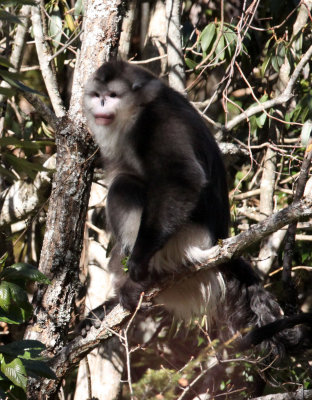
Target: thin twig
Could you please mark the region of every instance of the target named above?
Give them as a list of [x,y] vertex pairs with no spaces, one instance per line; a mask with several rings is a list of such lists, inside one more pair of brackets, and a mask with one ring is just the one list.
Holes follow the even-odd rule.
[[142,292],[137,306],[136,309],[133,314],[124,331],[123,337],[124,341],[123,345],[124,345],[126,353],[127,376],[131,399],[134,399],[134,394],[132,385],[131,370],[131,362],[130,358],[131,350],[129,350],[128,336],[128,332],[132,324],[134,319],[138,312],[141,307],[144,296],[144,292],[143,294]]
[[[289,298],[292,304],[297,296],[293,283],[292,285],[291,272],[292,262],[295,243],[295,238],[297,226],[297,221],[293,221],[289,226],[286,234],[284,251],[283,268],[282,279],[286,295],[285,298],[288,304]],[[301,168],[294,197],[293,203],[299,202],[302,197],[304,193],[305,186],[309,176],[309,172],[312,158],[312,141],[311,141],[307,148],[303,162]]]
[[41,15],[39,10],[40,6],[36,5],[31,7],[31,15],[33,31],[38,57],[39,62],[42,74],[53,108],[57,117],[61,117],[65,115],[65,110],[58,88],[56,77],[53,73],[49,62],[49,58],[50,54],[44,35],[42,22]]
[[263,112],[269,108],[275,107],[284,103],[288,102],[293,96],[293,89],[302,70],[307,63],[312,57],[312,44],[307,51],[301,59],[290,78],[288,83],[285,89],[280,95],[273,99],[269,100],[257,105],[253,106],[246,110],[242,113],[235,117],[225,125],[225,129],[230,131],[237,125],[246,119],[260,112]]

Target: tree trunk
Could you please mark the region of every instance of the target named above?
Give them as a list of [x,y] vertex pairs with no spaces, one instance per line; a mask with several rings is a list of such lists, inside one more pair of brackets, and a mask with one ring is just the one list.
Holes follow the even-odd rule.
[[[74,301],[80,287],[79,276],[79,267],[87,208],[92,178],[92,162],[95,149],[93,141],[83,124],[82,115],[82,96],[84,82],[97,67],[115,53],[118,47],[123,12],[120,0],[110,1],[97,0],[92,2],[85,2],[84,33],[83,41],[76,65],[70,107],[68,115],[60,120],[56,133],[57,155],[57,171],[54,176],[52,192],[50,200],[44,241],[40,260],[39,269],[51,279],[52,283],[47,287],[40,287],[34,298],[35,314],[26,332],[26,339],[38,339],[47,345],[47,356],[56,356],[67,342],[68,329],[72,314]],[[51,399],[56,398],[61,379],[68,370],[66,367],[55,371],[59,379],[51,381],[45,380],[30,380],[28,387],[28,397],[32,399]]]

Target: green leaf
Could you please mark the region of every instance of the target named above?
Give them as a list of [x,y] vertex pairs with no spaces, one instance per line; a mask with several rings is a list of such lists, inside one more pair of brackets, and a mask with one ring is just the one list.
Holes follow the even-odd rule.
[[30,178],[34,179],[38,171],[48,171],[48,169],[44,167],[40,164],[31,162],[25,159],[17,157],[12,154],[6,153],[7,154],[3,154],[3,158],[15,168],[18,172],[22,173],[26,173]]
[[129,257],[124,257],[121,261],[121,263],[123,267],[124,272],[128,273],[129,269],[127,264],[129,259]]
[[284,63],[285,62],[286,50],[285,44],[284,42],[280,42],[277,47],[277,49],[276,53],[278,66],[281,67]]
[[6,168],[3,168],[1,165],[0,167],[0,175],[7,177],[11,182],[13,182],[17,179],[15,175]]
[[266,71],[271,61],[272,56],[272,52],[271,54],[270,50],[265,58],[263,63],[261,67],[261,76],[264,77]]
[[0,306],[3,310],[8,311],[10,307],[10,304],[11,298],[9,286],[7,283],[8,282],[2,282],[0,285]]
[[[54,136],[50,129],[48,128],[46,124],[42,121],[41,124],[41,129],[42,129],[44,134],[48,137],[53,139]],[[53,142],[53,145],[55,145],[55,142]]]
[[0,271],[1,273],[3,269],[6,261],[8,257],[8,252],[5,252],[0,258]]
[[211,45],[216,33],[216,28],[215,23],[210,23],[205,27],[200,36],[199,39],[201,46],[202,50],[206,52]]
[[263,127],[267,118],[267,114],[265,112],[263,113],[258,117],[256,118],[256,122],[258,127],[261,128]]
[[11,88],[6,88],[0,87],[0,94],[1,94],[7,97],[12,97],[16,92],[16,90]]
[[293,113],[293,121],[296,122],[301,114],[302,112],[302,105],[299,103],[295,108],[294,112]]
[[217,56],[216,63],[219,60],[224,60],[225,56],[225,41],[224,36],[221,36],[216,49],[216,58]]
[[12,282],[4,281],[3,280],[0,284],[0,307],[4,309],[4,310],[8,310],[13,301],[16,305],[23,307],[27,304],[29,304],[28,298],[26,293],[25,290],[18,285]]
[[301,113],[300,117],[301,121],[305,121],[309,114],[310,116],[311,114],[311,108],[309,106],[305,106],[307,107],[304,107]]
[[294,47],[297,54],[301,54],[302,53],[303,41],[303,37],[304,37],[302,33],[300,33],[300,35],[298,37],[294,42]]
[[35,340],[23,340],[19,341],[15,341],[6,345],[0,346],[0,353],[29,360],[42,360],[41,352],[46,349],[45,345],[39,341]]
[[[268,100],[269,97],[268,94],[263,94],[265,95],[262,95],[259,101],[261,102],[259,103],[262,103]],[[255,105],[258,103],[254,103]]]
[[279,72],[278,57],[276,55],[272,55],[271,62],[272,60],[272,66],[275,72]]
[[234,30],[232,30],[229,26],[225,26],[224,29],[224,37],[226,42],[227,48],[228,53],[230,57],[231,57],[235,48],[237,39],[237,36]]
[[2,281],[0,284],[0,321],[7,322],[7,323],[16,324],[24,322],[31,316],[32,311],[32,307],[28,300],[25,290],[18,285],[12,282]]
[[52,369],[48,366],[46,362],[35,360],[37,361],[23,359],[22,362],[26,369],[28,375],[35,376],[39,376],[44,377],[50,379],[55,379],[57,378],[55,374]]
[[7,280],[19,280],[19,279],[32,281],[36,281],[40,283],[49,284],[52,282],[33,265],[20,262],[22,263],[17,263],[5,268],[2,272],[1,277],[3,277]]
[[[72,32],[74,32],[76,28],[74,19],[72,15],[71,16],[70,11],[67,6],[67,5],[64,4],[64,7],[65,19],[68,29]],[[64,3],[66,3],[65,1]]]
[[6,81],[12,86],[17,88],[22,91],[31,93],[46,97],[45,95],[27,86],[21,82],[17,80],[13,80],[9,78],[6,78]]
[[6,57],[0,56],[0,65],[7,68],[14,68],[14,67]]
[[84,9],[84,4],[83,0],[78,0],[75,2],[74,15],[76,16],[83,15]]
[[256,116],[254,115],[250,117],[250,126],[251,132],[254,136],[257,133],[258,125],[257,126]]
[[53,9],[51,17],[49,21],[49,34],[52,38],[52,43],[55,48],[59,47],[61,41],[62,35],[62,19],[59,8],[56,4]]
[[12,14],[4,10],[1,10],[0,8],[0,20],[4,20],[10,23],[15,24],[22,24],[21,20],[19,18]]
[[192,69],[196,69],[195,68],[197,65],[197,63],[191,59],[189,58],[185,58],[185,64],[186,64],[188,68]]
[[37,150],[43,147],[44,146],[53,146],[56,144],[52,141],[47,140],[39,141],[21,140],[13,136],[8,136],[10,137],[4,137],[0,138],[0,146],[14,146],[17,148],[29,149],[32,150],[32,149]]
[[2,373],[11,381],[16,385],[20,387],[26,392],[27,378],[26,370],[22,362],[19,358],[16,358],[12,359],[12,357],[4,357],[2,358],[0,368]]
[[11,306],[9,312],[6,313],[6,312],[1,309],[0,310],[0,321],[3,322],[10,324],[18,325],[25,322],[29,319],[32,314],[32,307],[29,303],[28,308],[24,307],[24,308],[13,306]]
[[0,76],[2,76],[2,78],[6,80],[9,79],[17,80],[21,79],[21,75],[19,73],[15,72],[11,72],[7,70],[3,69],[0,68]]

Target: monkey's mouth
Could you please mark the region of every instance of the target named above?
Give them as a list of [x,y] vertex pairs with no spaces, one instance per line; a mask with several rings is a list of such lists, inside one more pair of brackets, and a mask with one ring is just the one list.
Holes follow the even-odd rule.
[[114,121],[115,115],[113,114],[97,114],[93,117],[95,117],[95,122],[97,125],[101,125],[106,126],[110,124]]

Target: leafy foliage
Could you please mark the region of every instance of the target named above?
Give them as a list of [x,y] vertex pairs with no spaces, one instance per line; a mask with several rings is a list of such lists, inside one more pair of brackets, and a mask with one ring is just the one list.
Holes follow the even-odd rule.
[[[291,203],[305,152],[310,143],[312,106],[311,72],[312,64],[308,63],[294,86],[291,101],[280,106],[267,109],[245,119],[229,132],[222,125],[255,106],[277,97],[311,44],[311,15],[297,32],[294,27],[299,10],[299,2],[274,0],[261,0],[257,9],[249,8],[242,11],[243,4],[254,5],[254,2],[224,2],[223,16],[220,0],[205,1],[185,1],[182,16],[189,97],[195,101],[223,142],[229,141],[245,153],[237,156],[226,155],[232,209],[233,233],[241,232],[263,217],[260,209],[263,173],[266,169],[265,155],[268,148],[274,151],[275,164],[272,202],[276,211]],[[0,4],[0,20],[3,27],[10,28],[4,31],[8,48],[0,54],[0,79],[7,84],[0,87],[2,132],[0,140],[1,152],[0,177],[1,195],[18,180],[32,183],[39,172],[46,171],[42,164],[54,151],[53,131],[35,109],[25,106],[22,93],[45,94],[46,90],[38,65],[38,56],[30,43],[26,46],[23,63],[28,71],[17,73],[10,61],[9,55],[13,45],[15,29],[24,23],[19,16],[21,5],[36,3],[31,0],[2,0]],[[181,334],[182,328],[170,327],[164,318],[158,316],[154,318],[162,328],[141,352],[132,354],[133,388],[138,399],[175,399],[207,365],[211,349],[207,342],[208,334],[203,327],[197,332],[192,324]],[[11,266],[0,269],[0,322],[17,325],[28,320],[32,311],[26,292],[26,280],[46,284],[50,282],[31,265],[33,250],[38,255],[41,247],[46,211],[43,205],[38,218],[31,220],[20,244],[14,242],[22,232],[21,228],[11,227],[5,237],[4,250],[14,244]],[[68,85],[73,73],[79,42],[83,1],[49,0],[45,2],[47,46],[50,50],[51,69],[55,72],[62,98],[68,106],[71,93]],[[53,377],[40,353],[45,348],[38,342],[25,342],[21,341],[0,346],[0,398],[24,399],[27,376],[34,375]],[[211,395],[216,394],[226,398],[245,399],[250,397],[256,384],[253,365],[261,366],[261,360],[252,360],[252,365],[237,356],[232,362],[224,359],[215,368],[207,369],[212,389]],[[293,257],[293,282],[298,294],[297,299],[289,299],[299,309],[311,311],[311,221],[302,221],[296,232],[304,239],[296,239]],[[305,388],[312,388],[305,365],[294,357],[284,370],[271,368],[275,383],[288,388],[300,384]],[[263,273],[265,283],[278,298],[282,297],[281,269],[284,254],[282,245],[275,249],[276,256],[269,272]],[[141,18],[136,18],[130,58],[142,55],[138,47]],[[251,247],[246,255],[256,266],[259,260],[259,245]],[[52,109],[47,95],[39,97]],[[195,13],[197,19],[192,26],[189,21]],[[218,355],[223,355],[222,349],[215,345]],[[29,43],[33,40],[31,30],[27,37]],[[96,220],[97,229],[102,229],[103,224]],[[121,262],[127,271],[127,258]],[[267,384],[266,393],[273,391]]]
[[[32,340],[24,340],[10,343],[6,345],[0,345],[0,395],[15,399],[15,393],[18,393],[19,399],[26,399],[26,394],[27,376],[40,376],[55,379],[55,374],[47,365],[45,358],[41,356],[41,352],[45,350],[45,346],[41,342]],[[32,307],[29,302],[26,290],[26,283],[30,281],[47,284],[51,283],[45,276],[32,265],[25,263],[17,263],[5,268],[4,259],[1,264],[0,279],[0,321],[10,324],[19,324],[27,321],[30,317],[32,313]]]

